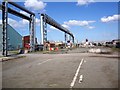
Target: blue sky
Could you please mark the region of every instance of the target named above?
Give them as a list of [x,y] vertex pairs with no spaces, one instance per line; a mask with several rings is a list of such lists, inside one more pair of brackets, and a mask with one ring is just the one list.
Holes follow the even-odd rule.
[[[116,2],[96,2],[85,5],[77,5],[77,2],[46,2],[45,5],[45,7],[39,10],[32,9],[26,6],[26,8],[31,10],[31,11],[35,12],[37,20],[36,31],[36,35],[38,39],[38,43],[39,42],[41,41],[40,28],[39,17],[38,13],[41,12],[39,13],[43,12],[47,14],[55,20],[62,25],[66,25],[69,30],[75,35],[76,40],[77,40],[80,42],[86,40],[84,39],[88,39],[90,41],[100,41],[117,39],[118,37],[118,22],[115,18],[114,20],[114,15],[118,15],[118,3]],[[9,14],[9,18],[13,19],[15,21],[9,20],[12,21],[8,23],[14,22],[12,25],[21,35],[28,35],[29,33],[28,25],[26,21],[21,21],[23,20],[15,16]],[[48,25],[47,30],[48,28],[48,40],[60,41],[64,41],[64,33],[59,30],[55,29]],[[20,2],[17,4],[24,6],[25,6],[25,4],[24,2]],[[16,21],[17,24],[19,21],[19,25],[13,26],[15,22]],[[110,19],[107,17],[111,17],[112,19],[108,20]],[[22,25],[23,23],[26,25]],[[1,18],[1,13],[0,16]],[[12,8],[14,8],[13,6]],[[19,9],[18,11],[20,11]],[[21,22],[21,26],[20,25]]]

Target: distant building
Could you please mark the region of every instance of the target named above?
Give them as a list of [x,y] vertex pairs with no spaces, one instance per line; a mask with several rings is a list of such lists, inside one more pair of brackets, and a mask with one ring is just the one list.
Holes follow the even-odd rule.
[[[22,36],[12,27],[8,24],[8,50],[16,50],[22,48]],[[0,52],[2,49],[2,41],[3,43],[2,39],[3,37],[2,30],[3,32],[2,28],[2,24],[0,24]]]

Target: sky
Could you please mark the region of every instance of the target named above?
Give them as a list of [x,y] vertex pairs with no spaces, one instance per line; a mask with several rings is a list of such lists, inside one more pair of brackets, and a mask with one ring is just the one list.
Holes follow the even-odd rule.
[[[75,40],[81,42],[86,40],[84,39],[88,39],[90,41],[101,41],[117,39],[118,37],[118,23],[120,19],[120,15],[118,13],[118,2],[94,2],[94,0],[78,0],[78,2],[45,2],[37,0],[25,0],[25,2],[15,2],[18,4],[22,6],[35,13],[36,17],[36,36],[38,40],[38,42],[41,42],[40,27],[40,15],[37,13],[45,13],[51,17],[56,21],[66,28],[71,32],[72,32],[75,37]],[[8,22],[11,26],[23,36],[28,35],[29,33],[29,28],[28,21],[20,18],[13,15],[9,14]],[[47,36],[48,40],[53,41],[64,41],[64,33],[61,31],[49,25],[47,25],[47,32],[48,30]],[[10,5],[8,6],[14,9],[15,9],[21,13],[22,13],[29,16],[28,14]],[[3,17],[2,16],[0,10],[0,17]],[[0,24],[1,22],[1,18],[0,19]]]

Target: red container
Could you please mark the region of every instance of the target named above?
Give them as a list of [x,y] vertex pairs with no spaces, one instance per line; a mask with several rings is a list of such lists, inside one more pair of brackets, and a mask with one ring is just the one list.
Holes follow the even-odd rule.
[[30,49],[30,36],[28,35],[29,36],[24,36],[23,41],[25,50],[26,49]]

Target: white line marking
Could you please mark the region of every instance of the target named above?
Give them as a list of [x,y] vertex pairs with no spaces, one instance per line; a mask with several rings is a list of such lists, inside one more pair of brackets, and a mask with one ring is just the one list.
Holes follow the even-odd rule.
[[85,63],[86,63],[85,59],[84,62]]
[[83,79],[83,75],[80,75],[79,80],[79,82],[77,83],[82,83]]
[[49,59],[40,63],[37,64],[40,65],[53,59]]
[[74,77],[70,85],[70,89],[71,88],[73,87],[75,83],[79,72],[82,64],[84,60],[85,59],[82,59],[79,65]]

